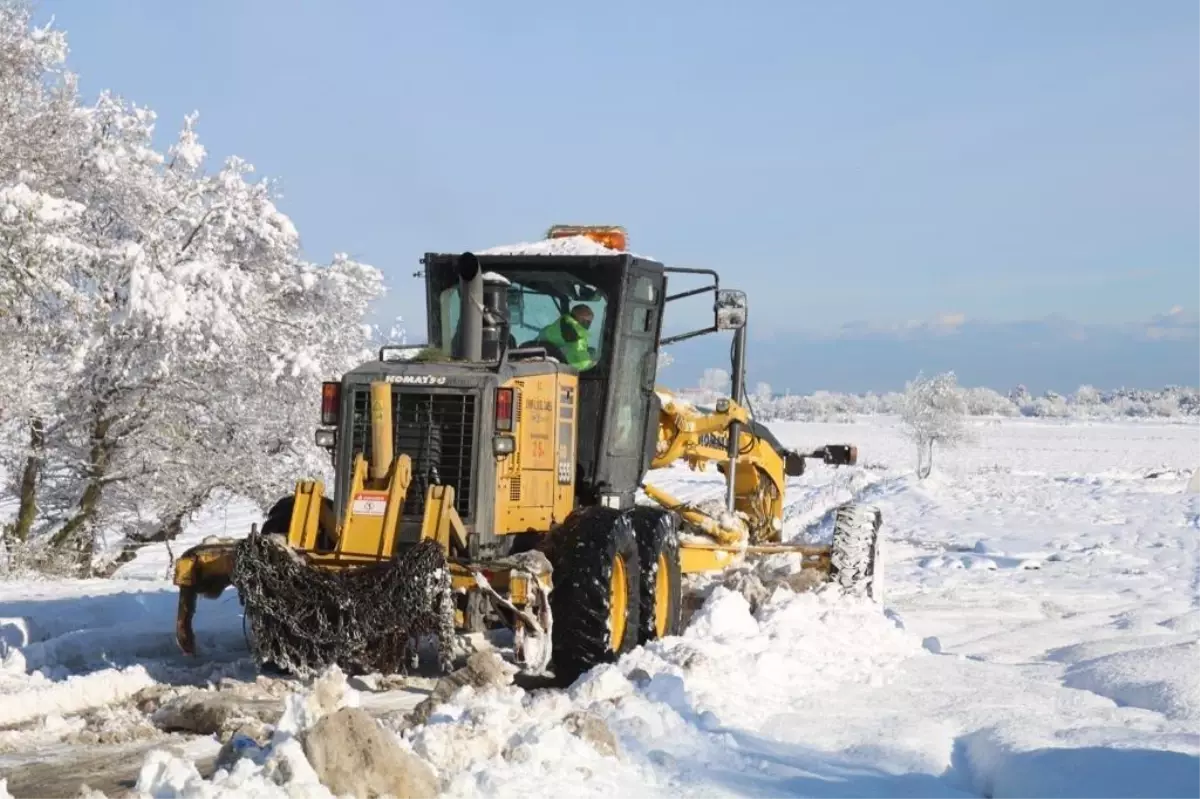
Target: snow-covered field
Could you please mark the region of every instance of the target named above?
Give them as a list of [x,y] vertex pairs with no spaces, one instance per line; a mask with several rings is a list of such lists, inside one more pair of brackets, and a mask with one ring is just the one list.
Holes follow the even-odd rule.
[[[422,699],[429,682],[357,681],[342,701],[362,704],[435,768],[446,796],[923,796],[1200,796],[1200,496],[1183,490],[1200,461],[1200,428],[1192,424],[972,420],[973,445],[937,454],[933,476],[919,484],[913,476],[914,454],[890,418],[872,417],[849,425],[775,423],[780,438],[801,447],[840,442],[859,444],[860,466],[837,470],[816,466],[789,486],[788,532],[798,536],[819,536],[826,510],[856,494],[884,511],[886,597],[882,607],[827,591],[796,593],[781,587],[753,612],[744,595],[716,585],[683,634],[633,652],[616,665],[597,669],[567,691],[506,687],[461,691],[420,726],[404,729],[398,714]],[[75,796],[83,782],[108,794],[209,796],[219,786],[237,795],[264,795],[263,768],[250,759],[202,784],[221,745],[214,736],[162,731],[151,722],[150,706],[192,687],[261,688],[283,710],[282,692],[305,689],[255,677],[246,653],[236,594],[200,601],[196,630],[205,661],[178,655],[173,640],[175,594],[166,578],[168,552],[150,547],[108,581],[0,583],[0,774],[14,796]],[[287,732],[312,721],[294,703],[277,723],[277,753],[259,752],[257,760],[285,759],[293,795],[320,795]],[[247,530],[258,514],[240,502],[211,508],[188,532],[188,539]],[[657,482],[687,500],[719,494],[719,475],[666,471]],[[615,737],[616,751],[569,723],[582,710],[600,718]]]

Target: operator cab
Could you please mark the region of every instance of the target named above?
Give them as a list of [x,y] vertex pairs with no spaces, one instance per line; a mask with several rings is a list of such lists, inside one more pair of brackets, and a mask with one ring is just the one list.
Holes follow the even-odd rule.
[[[428,345],[443,356],[463,364],[491,368],[505,360],[549,358],[547,369],[575,369],[579,376],[577,470],[577,493],[581,504],[600,504],[629,509],[655,452],[660,401],[655,390],[660,345],[711,332],[736,329],[744,324],[745,300],[743,293],[719,290],[717,274],[711,270],[666,268],[663,264],[625,252],[625,232],[619,228],[555,226],[546,239],[583,235],[607,248],[596,254],[560,254],[551,246],[540,245],[459,255],[427,253],[423,259],[427,301]],[[714,292],[714,326],[661,340],[663,313],[668,300]],[[468,331],[461,314],[464,294],[477,273],[482,273],[482,346],[474,356],[462,343],[481,334]],[[712,278],[713,285],[666,297],[667,273],[701,274]],[[586,339],[586,346],[572,341],[571,330]],[[591,325],[575,324],[585,317],[590,310]]]

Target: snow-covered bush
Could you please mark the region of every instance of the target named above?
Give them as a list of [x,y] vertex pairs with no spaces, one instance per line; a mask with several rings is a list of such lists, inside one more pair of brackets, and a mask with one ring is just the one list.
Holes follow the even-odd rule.
[[1072,414],[1065,398],[1055,392],[1049,391],[1042,396],[1031,400],[1022,405],[1020,411],[1025,416],[1044,418],[1067,418]]
[[24,4],[0,3],[0,357],[15,389],[0,406],[0,461],[19,499],[17,521],[4,530],[13,546],[36,540],[59,552],[69,551],[84,572],[93,569],[102,531],[134,543],[172,537],[215,490],[226,489],[270,503],[301,473],[322,475],[328,460],[312,441],[320,383],[367,355],[372,330],[364,323],[369,303],[384,291],[379,271],[340,255],[324,266],[301,259],[298,231],[275,205],[271,184],[252,180],[253,167],[235,157],[209,172],[192,115],[185,119],[177,141],[163,154],[153,147],[154,114],[105,92],[91,105],[78,98],[73,77],[61,69],[67,46],[61,32],[33,29]]
[[984,387],[963,388],[963,397],[968,415],[975,416],[999,416],[1012,417],[1019,415],[1019,409],[1011,400],[992,389]]
[[[1101,392],[1089,386],[1082,387],[1072,396],[1063,396],[1050,391],[1035,399],[1023,386],[1006,396],[988,387],[961,388],[967,416],[974,417],[994,416],[1075,419],[1115,419],[1126,417],[1181,418],[1200,417],[1200,390],[1188,387],[1170,387],[1157,391],[1124,390]],[[852,422],[856,416],[899,415],[902,406],[903,395],[893,392],[878,394],[871,392],[860,394],[819,391],[808,394],[767,394],[762,383],[751,398],[756,417],[762,420]]]
[[767,405],[771,403],[773,394],[770,384],[763,382],[756,383],[755,389],[751,396],[752,401],[757,409],[759,404]]
[[935,444],[945,447],[955,446],[966,438],[964,419],[967,410],[962,390],[958,386],[954,372],[947,372],[927,378],[921,375],[907,384],[900,416],[906,432],[916,445],[918,454],[918,476],[922,479],[928,476],[932,468],[933,451]]
[[727,370],[720,368],[709,368],[705,370],[700,382],[700,389],[708,391],[720,395],[727,395],[730,390],[731,382],[731,377]]

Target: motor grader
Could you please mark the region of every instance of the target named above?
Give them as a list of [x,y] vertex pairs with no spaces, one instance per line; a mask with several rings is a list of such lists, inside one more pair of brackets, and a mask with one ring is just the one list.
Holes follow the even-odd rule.
[[[235,583],[257,642],[273,636],[322,637],[324,650],[290,658],[290,668],[321,667],[298,660],[338,660],[339,638],[356,638],[358,670],[394,668],[396,661],[371,656],[403,645],[370,628],[391,626],[408,642],[420,633],[479,631],[502,624],[513,631],[516,660],[530,669],[549,669],[564,682],[645,642],[679,632],[683,574],[719,571],[756,554],[795,553],[828,579],[869,594],[878,552],[879,511],[847,505],[837,509],[832,545],[808,546],[781,542],[787,477],[802,475],[808,458],[836,466],[856,463],[855,447],[835,444],[800,453],[783,446],[744,406],[747,303],[743,292],[722,287],[713,270],[670,267],[626,252],[624,229],[558,226],[546,238],[585,236],[606,246],[606,254],[474,253],[423,255],[429,336],[422,346],[385,346],[374,359],[323,385],[317,443],[330,451],[336,477],[331,497],[320,480],[301,480],[247,539],[207,541],[183,553],[175,562],[174,581],[180,591],[176,635],[184,652],[196,652],[192,622],[197,596],[215,597]],[[703,411],[656,384],[660,349],[677,341],[731,330],[732,394]],[[724,498],[710,507],[689,505],[645,480],[650,472],[682,462],[701,470],[711,461],[725,478]],[[712,295],[712,325],[664,338],[663,317],[670,302]],[[580,305],[591,310],[586,364],[573,364],[550,330]],[[250,541],[272,541],[278,570],[290,569],[290,580],[255,576]],[[435,584],[447,586],[446,599],[424,607],[425,626],[404,626],[405,603]],[[669,294],[667,278],[700,278],[705,285]],[[279,649],[257,648],[260,663],[279,658]],[[425,566],[395,570],[419,552]],[[346,597],[370,593],[366,604]]]

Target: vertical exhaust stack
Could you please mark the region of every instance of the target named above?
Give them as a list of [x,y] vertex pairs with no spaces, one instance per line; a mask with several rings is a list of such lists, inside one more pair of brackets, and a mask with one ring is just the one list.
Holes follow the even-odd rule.
[[477,256],[467,251],[459,257],[458,270],[460,282],[460,339],[458,356],[468,361],[477,362],[482,361],[482,339],[484,284],[481,268]]

